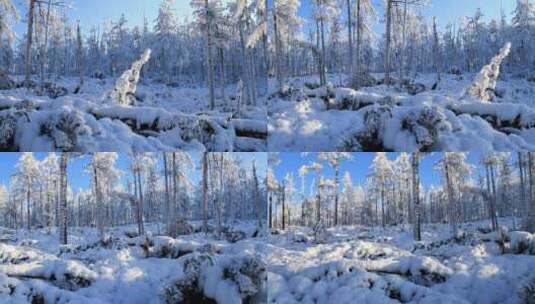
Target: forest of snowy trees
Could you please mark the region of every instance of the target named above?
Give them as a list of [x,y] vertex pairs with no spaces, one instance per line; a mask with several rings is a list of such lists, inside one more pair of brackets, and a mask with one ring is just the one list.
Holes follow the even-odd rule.
[[531,303],[534,298],[535,278],[530,268],[535,265],[533,173],[535,169],[532,152],[482,154],[466,152],[422,153],[371,153],[321,152],[317,153],[283,153],[270,155],[268,173],[269,223],[271,230],[272,254],[267,256],[270,267],[268,299],[274,303],[409,303],[484,303],[496,301],[503,303]]
[[[532,56],[535,7],[532,0],[521,0],[496,3],[476,9],[470,8],[456,14],[454,19],[446,19],[437,9],[443,2],[422,0],[390,0],[382,1],[354,0],[342,1],[328,0],[304,2],[292,0],[288,1],[274,1],[273,12],[275,21],[274,32],[277,93],[272,97],[268,121],[269,136],[268,143],[269,151],[346,151],[351,152],[400,151],[480,151],[488,154],[494,150],[532,150],[534,140],[527,132],[535,125],[526,113],[533,113],[531,97],[535,93]],[[498,142],[503,149],[492,145]]]
[[24,153],[10,155],[3,153],[0,162],[4,176],[10,177],[0,187],[0,292],[0,299],[22,303],[112,303],[120,300],[132,303],[264,303],[266,298],[266,266],[261,252],[254,249],[266,233],[265,154],[203,153],[174,152],[156,153],[134,153],[98,152],[90,154],[74,153]]
[[[33,0],[23,5],[9,0],[2,0],[0,6],[0,124],[5,130],[0,137],[0,149],[10,151],[39,151],[89,152],[108,151],[125,150],[122,145],[133,151],[190,150],[207,150],[217,152],[248,151],[266,151],[266,97],[268,82],[267,2],[246,1],[242,0],[229,2],[196,0],[189,3],[193,12],[191,16],[179,17],[174,0],[160,0],[154,21],[143,15],[143,24],[130,24],[125,11],[117,20],[103,21],[85,28],[72,12],[72,4],[60,0],[41,1]],[[31,135],[14,134],[30,132],[23,125],[26,121],[20,117],[39,115],[49,115],[48,121],[61,121],[46,128],[46,133],[41,126],[33,126]],[[128,129],[121,133],[111,129],[105,119]],[[54,135],[58,129],[69,138],[68,144]],[[51,141],[48,146],[34,142],[40,135]],[[60,110],[48,103],[58,100],[67,104]],[[14,30],[20,23],[25,26],[26,31]],[[113,144],[102,137],[112,138]],[[89,142],[79,137],[90,137]]]
[[[78,22],[69,18],[70,5],[64,1],[55,0],[45,1],[30,1],[28,15],[24,16],[24,20],[34,22],[23,37],[14,38],[12,23],[21,17],[11,0],[3,0],[0,4],[2,18],[0,54],[0,65],[3,71],[12,74],[23,74],[27,72],[52,80],[59,77],[84,75],[98,78],[118,76],[148,48],[152,49],[153,55],[143,72],[168,85],[203,84],[210,76],[219,85],[236,84],[240,78],[245,81],[245,77],[265,78],[267,74],[263,59],[266,55],[261,42],[267,36],[260,26],[264,22],[266,7],[265,2],[247,1],[232,1],[226,6],[220,1],[195,0],[190,3],[195,9],[194,15],[184,19],[177,17],[173,0],[162,0],[155,21],[145,18],[142,26],[129,25],[127,17],[123,14],[118,20],[109,21],[90,28],[80,29]],[[198,68],[210,59],[210,69]],[[211,45],[208,50],[205,39],[211,39]],[[247,63],[247,71],[243,71],[241,63]],[[29,49],[30,58],[27,58],[29,41],[31,45]],[[24,70],[29,61],[29,71]],[[254,86],[254,91],[261,89]]]
[[[437,30],[437,19],[423,15],[423,10],[434,2],[427,0],[386,0],[383,7],[370,0],[355,0],[339,1],[331,0],[311,1],[312,11],[310,19],[303,19],[299,13],[300,2],[295,0],[274,1],[274,12],[276,31],[274,37],[280,48],[276,56],[281,76],[290,77],[318,74],[322,85],[326,84],[326,73],[344,73],[352,78],[352,88],[368,84],[363,77],[368,73],[381,72],[395,74],[398,79],[414,78],[417,73],[443,73],[478,72],[499,49],[507,42],[513,43],[512,54],[504,63],[505,71],[519,73],[525,76],[531,76],[530,71],[534,61],[532,57],[533,41],[530,37],[534,30],[535,7],[531,1],[525,0],[516,1],[516,8],[512,13],[502,9],[499,16],[484,16],[480,8],[470,16],[459,16],[459,24],[448,23],[443,30]],[[384,34],[374,32],[375,25],[380,22],[384,28]]]
[[[433,167],[440,175],[442,184],[424,188],[420,185],[420,161],[427,156],[423,153],[401,153],[394,159],[389,159],[386,153],[377,153],[374,157],[371,167],[360,169],[367,171],[366,178],[362,183],[354,184],[350,172],[339,174],[340,162],[350,162],[352,166],[359,168],[359,155],[343,152],[322,152],[317,154],[317,160],[309,164],[302,165],[297,172],[287,172],[283,180],[276,180],[271,168],[268,172],[269,222],[271,228],[284,229],[290,226],[315,226],[319,222],[328,227],[344,225],[387,226],[407,224],[418,225],[422,223],[449,223],[455,235],[460,223],[490,219],[493,230],[498,230],[500,217],[512,217],[515,226],[531,232],[535,229],[533,219],[535,212],[533,176],[535,166],[532,153],[495,153],[481,156],[477,165],[467,162],[468,152],[445,152]],[[314,181],[310,189],[304,189],[304,178],[309,174],[314,174]],[[324,165],[335,169],[334,176],[324,176]],[[275,155],[271,159],[271,166],[278,166]],[[300,182],[293,179],[298,176],[301,181],[301,187],[297,186]]]
[[[138,234],[144,234],[144,223],[158,223],[162,225],[161,230],[172,236],[191,233],[188,221],[203,221],[203,229],[208,229],[208,220],[220,230],[225,226],[231,225],[235,219],[256,220],[261,228],[266,213],[262,175],[253,161],[252,168],[228,153],[205,153],[198,164],[193,156],[185,152],[165,153],[137,153],[129,156],[129,169],[125,171],[117,168],[118,153],[106,152],[83,155],[63,153],[59,155],[50,152],[41,162],[29,152],[21,155],[9,183],[0,187],[0,212],[3,226],[15,229],[35,229],[59,227],[97,227],[103,237],[107,228],[136,223]],[[88,158],[85,178],[89,180],[91,187],[87,189],[73,189],[69,186],[65,166],[79,158]],[[202,175],[200,184],[192,178],[195,171]]]

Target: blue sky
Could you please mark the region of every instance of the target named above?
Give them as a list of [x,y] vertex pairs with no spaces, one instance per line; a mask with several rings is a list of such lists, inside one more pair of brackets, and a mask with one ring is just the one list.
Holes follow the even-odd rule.
[[[310,153],[303,158],[300,153],[280,153],[279,158],[282,162],[277,166],[272,168],[277,180],[282,180],[285,175],[289,172],[293,173],[294,177],[295,187],[300,191],[301,184],[301,180],[297,172],[301,166],[317,160],[316,153]],[[353,161],[344,161],[340,168],[340,179],[347,170],[351,175],[353,183],[362,185],[365,181],[366,175],[370,173],[370,168],[372,161],[376,153],[353,153]],[[442,157],[443,153],[433,153],[429,154],[424,154],[420,164],[420,177],[423,187],[427,189],[432,185],[441,185],[441,180],[440,173],[433,169],[435,165]],[[468,153],[467,161],[475,166],[479,163],[481,155],[477,153]],[[309,173],[305,179],[305,193],[309,193],[311,185],[316,173]],[[322,175],[326,176],[330,178],[334,177],[334,170],[323,162],[323,170]],[[388,159],[394,159],[399,156],[399,153],[387,153]],[[474,171],[473,178],[477,180],[478,176]],[[513,161],[516,154],[513,154]]]
[[[512,13],[516,5],[516,0],[431,0],[431,4],[421,8],[423,15],[430,18],[437,17],[439,28],[443,28],[449,23],[458,24],[461,16],[473,16],[477,8],[481,8],[486,20],[496,19],[499,20],[500,16],[500,7],[502,7],[509,20]],[[384,25],[379,21],[383,19],[384,11],[384,7],[383,0],[372,0],[378,18],[377,23],[373,28],[376,33],[384,33]],[[310,21],[313,6],[312,1],[305,0],[301,0],[301,5],[299,13],[301,17]],[[344,19],[347,13],[344,8],[343,12]]]
[[[161,0],[66,0],[71,3],[71,8],[68,12],[71,20],[80,20],[82,28],[88,29],[93,26],[97,26],[107,21],[117,21],[124,12],[130,26],[141,25],[143,24],[144,17],[146,17],[152,28],[153,22],[156,19]],[[181,22],[187,19],[192,20],[192,14],[193,10],[190,6],[190,0],[175,0],[175,12]],[[26,0],[13,0],[22,16],[25,16],[27,9]],[[17,32],[22,33],[25,29],[22,23],[17,26]],[[223,0],[226,2],[230,0]]]
[[[144,15],[152,23],[156,17],[161,0],[70,0],[73,8],[69,10],[69,14],[72,20],[80,19],[81,24],[83,29],[88,29],[92,26],[101,25],[104,21],[118,20],[123,12],[128,20],[130,26],[139,25],[143,23]],[[449,22],[456,23],[459,17],[469,15],[471,17],[479,6],[488,20],[491,18],[499,18],[500,12],[500,1],[502,4],[505,12],[509,17],[515,6],[516,0],[438,0],[433,0],[431,4],[423,10],[424,15],[430,17],[435,16],[438,18],[439,26],[442,27]],[[192,20],[192,9],[190,6],[190,0],[175,0],[175,12],[183,22],[186,18]],[[301,0],[300,16],[309,17],[311,12],[311,0]],[[22,16],[26,15],[26,0],[14,0]],[[372,0],[379,16],[383,15],[383,0]],[[16,29],[19,34],[25,30],[23,22],[19,22]],[[379,33],[383,31],[383,25],[378,24],[373,28]],[[229,2],[232,0],[221,0],[225,2]]]
[[[90,175],[84,171],[90,161],[90,157],[86,155],[69,161],[68,172],[69,184],[72,189],[76,191],[81,188],[88,188],[90,184]],[[0,184],[8,185],[10,177],[15,171],[15,167],[22,153],[0,153]],[[236,158],[244,162],[244,165],[250,168],[253,160],[256,160],[257,168],[257,173],[262,181],[266,176],[267,153],[234,153]],[[128,154],[120,154],[116,164],[118,169],[124,172],[121,181],[125,185],[127,181],[132,178],[129,170],[130,160]],[[198,169],[195,172],[191,171],[191,177],[194,182],[200,181],[200,153],[190,153],[194,160]],[[47,155],[47,153],[33,153],[36,159],[43,160]],[[163,156],[159,155],[160,163]]]

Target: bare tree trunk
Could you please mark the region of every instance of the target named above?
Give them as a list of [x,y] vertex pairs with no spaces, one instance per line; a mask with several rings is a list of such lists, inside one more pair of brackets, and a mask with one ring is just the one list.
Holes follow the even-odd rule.
[[403,21],[402,38],[401,53],[399,65],[400,77],[399,87],[401,88],[402,85],[402,81],[404,77],[404,67],[405,59],[406,39],[406,24],[408,5],[407,0],[404,1],[403,16]]
[[349,70],[350,70],[349,74],[351,78],[351,85],[352,87],[356,87],[356,82],[357,84],[354,68],[354,51],[353,40],[352,21],[351,0],[347,0],[346,3],[347,7],[348,25],[348,37],[349,59]]
[[273,209],[272,202],[272,194],[270,191],[269,196],[269,228],[272,229],[273,227],[273,220],[272,216],[273,212],[272,207]]
[[453,190],[452,183],[449,170],[450,170],[447,161],[446,161],[444,165],[445,167],[444,169],[446,178],[447,190],[447,195],[449,203],[449,218],[453,236],[457,236],[457,227],[456,208],[453,196]]
[[286,216],[285,218],[286,212],[285,198],[286,186],[284,182],[283,185],[280,191],[281,191],[282,197],[282,230],[285,230],[286,226]]
[[357,82],[356,83],[356,87],[359,88],[361,84],[362,72],[362,60],[361,56],[362,38],[361,27],[362,29],[361,6],[361,0],[357,0],[357,32],[356,30],[357,36],[357,46],[356,55],[357,59],[356,78]]
[[31,52],[33,33],[34,12],[36,0],[30,0],[29,5],[28,17],[27,36],[25,56],[25,85],[29,90],[30,85],[31,63],[31,58],[32,54]]
[[413,198],[414,202],[415,216],[414,230],[413,236],[416,241],[421,241],[421,236],[420,213],[420,203],[419,182],[420,184],[419,175],[419,152],[414,152],[412,160],[412,171],[413,179],[412,183],[413,189]]
[[203,155],[202,166],[202,178],[203,204],[203,229],[205,233],[208,233],[208,153],[204,151]]
[[28,183],[27,188],[28,186],[26,193],[27,198],[26,196],[27,217],[27,229],[30,230],[31,230],[31,205],[30,207],[31,187],[32,183],[31,179],[32,178],[28,179]]
[[386,22],[386,39],[385,60],[385,82],[386,86],[391,84],[390,73],[390,57],[391,39],[392,7],[392,1],[394,0],[387,0]]
[[339,199],[338,190],[339,169],[339,165],[338,164],[335,168],[335,198],[334,223],[335,226],[338,226],[338,203]]
[[49,23],[50,19],[51,11],[52,0],[48,0],[47,7],[47,11],[45,25],[45,34],[43,48],[41,62],[41,89],[44,85],[45,76],[44,78],[44,76],[47,65],[48,44],[49,28]]
[[322,78],[323,80],[322,85],[326,85],[327,82],[326,77],[326,56],[325,39],[324,34],[325,36],[324,24],[324,20],[322,19],[324,18],[320,19],[321,37],[321,56],[322,58],[321,63],[322,61],[321,68]]
[[[210,107],[210,111],[215,109],[214,74],[213,63],[212,46],[213,42],[212,41],[212,23],[213,21],[210,16],[207,16],[207,57],[208,73],[209,89]],[[208,0],[205,0],[205,6],[206,14],[208,15],[209,8],[209,4]]]
[[382,213],[381,224],[384,229],[386,224],[385,217],[385,208],[384,204],[385,196],[385,184],[384,177],[381,182],[381,208]]
[[138,177],[137,179],[139,187],[139,196],[137,212],[138,232],[140,236],[144,234],[143,213],[143,205],[144,201],[143,200],[143,196],[141,180],[141,176],[140,174],[141,168],[138,168],[137,173]]
[[104,224],[103,222],[104,218],[102,210],[103,209],[102,204],[102,198],[101,191],[99,183],[98,174],[98,170],[96,166],[97,165],[93,163],[93,175],[95,187],[95,192],[97,211],[96,218],[98,230],[99,230],[100,238],[103,239],[104,235]]
[[262,220],[263,218],[261,210],[262,210],[261,206],[261,202],[259,198],[259,184],[256,169],[256,164],[253,160],[253,168],[254,188],[254,199],[256,208],[258,223],[258,227],[262,227],[263,225],[262,226],[263,221]]
[[163,153],[165,184],[165,191],[166,209],[165,207],[166,213],[167,231],[169,235],[171,235],[172,227],[171,221],[172,223],[171,210],[170,198],[169,189],[169,184],[168,175],[169,175],[168,171],[167,154],[166,152]]
[[168,232],[171,237],[176,238],[177,231],[176,222],[176,217],[177,195],[177,184],[176,180],[177,176],[176,167],[176,155],[174,151],[172,154],[172,173],[173,179],[172,177],[173,183],[173,199],[169,206],[169,211]]
[[277,11],[276,6],[273,14],[274,24],[275,46],[275,63],[276,75],[278,86],[279,93],[282,89],[283,83],[283,79],[281,63],[280,64],[281,51],[282,45],[281,47],[280,34],[278,28],[278,24]]
[[60,167],[59,165],[60,173],[60,202],[59,206],[60,210],[60,223],[59,232],[60,244],[64,245],[68,243],[67,238],[67,228],[68,222],[67,213],[68,215],[67,208],[67,168],[68,154],[64,152],[61,154],[60,161]]

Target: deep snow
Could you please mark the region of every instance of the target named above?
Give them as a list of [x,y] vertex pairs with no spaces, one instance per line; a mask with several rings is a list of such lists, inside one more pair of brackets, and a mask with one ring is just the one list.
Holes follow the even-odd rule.
[[[438,224],[423,225],[423,241],[418,243],[412,241],[412,230],[400,226],[383,229],[356,226],[327,229],[326,243],[315,243],[310,228],[294,227],[271,236],[268,255],[269,303],[420,303],[533,303],[521,301],[523,287],[535,284],[535,255],[506,253],[502,255],[499,245],[491,240],[496,239],[493,233],[481,233],[477,228],[488,228],[488,221],[463,224],[464,235],[457,240],[451,238],[448,225]],[[531,293],[529,296],[532,302],[535,294]]]
[[[108,230],[108,244],[100,244],[97,230],[93,228],[70,228],[69,245],[60,247],[54,229],[49,232],[45,229],[26,231],[0,228],[0,304],[27,303],[42,300],[46,303],[144,303],[179,303],[172,301],[180,298],[187,303],[195,301],[180,293],[176,286],[193,286],[199,289],[209,303],[239,303],[247,297],[254,303],[264,303],[266,298],[265,249],[266,243],[261,234],[253,238],[256,222],[236,222],[232,231],[242,231],[245,238],[234,243],[210,234],[206,235],[200,232],[189,235],[180,236],[175,239],[163,236],[156,236],[160,228],[155,224],[146,225],[150,241],[150,254],[142,247],[149,243],[145,237],[135,237],[135,226],[122,226]],[[251,270],[257,271],[253,276]]]
[[[357,109],[340,109],[328,106],[323,99],[316,96],[326,95],[317,92],[326,88],[312,89],[308,88],[318,83],[316,77],[293,78],[289,81],[292,92],[283,98],[273,94],[268,102],[268,151],[374,151],[378,148],[387,151],[412,151],[416,149],[435,151],[479,151],[483,152],[520,150],[535,150],[535,132],[533,128],[535,120],[535,83],[506,74],[501,76],[497,84],[496,90],[500,96],[489,103],[462,97],[474,79],[474,74],[466,73],[462,75],[444,74],[437,90],[431,90],[436,78],[434,74],[419,74],[413,82],[423,84],[427,87],[424,92],[414,95],[409,95],[406,89],[399,90],[396,84],[391,86],[379,85],[362,88],[357,92],[344,88],[345,76],[337,75],[330,75],[329,79],[331,86],[331,102],[343,103],[345,99],[357,99]],[[378,129],[383,142],[381,147],[364,147],[357,145],[351,137],[367,129],[371,123],[364,118],[370,107],[362,108],[363,102],[382,105],[388,107],[388,115],[381,115]],[[406,118],[419,113],[424,110],[436,116],[432,126],[424,126],[417,129],[407,125]],[[486,120],[489,113],[498,113],[498,121],[495,127]],[[520,127],[510,128],[506,119],[512,119],[511,123],[516,123],[517,115],[521,122]],[[455,107],[473,107],[470,112],[455,113]],[[375,79],[381,79],[382,75],[375,74]]]
[[[0,90],[0,124],[4,130],[0,135],[0,149],[16,148],[22,151],[55,151],[60,150],[89,152],[100,151],[174,151],[178,150],[195,151],[267,151],[266,142],[267,128],[265,99],[259,97],[257,106],[246,106],[234,127],[236,116],[235,86],[227,86],[226,91],[226,99],[216,98],[216,110],[209,111],[208,90],[204,87],[183,85],[179,87],[169,86],[145,78],[138,84],[136,94],[137,104],[133,106],[114,104],[107,96],[112,90],[116,80],[112,78],[101,79],[87,78],[80,94],[72,94],[78,84],[77,78],[61,78],[55,82],[59,87],[65,87],[69,93],[54,99],[46,95],[37,95],[37,89],[18,88],[9,90]],[[6,143],[8,126],[14,129],[14,143]],[[249,124],[256,133],[244,134],[243,129],[248,130]]]

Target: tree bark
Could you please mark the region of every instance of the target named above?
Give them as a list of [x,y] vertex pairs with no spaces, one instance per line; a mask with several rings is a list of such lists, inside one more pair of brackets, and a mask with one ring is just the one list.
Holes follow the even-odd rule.
[[203,229],[205,233],[208,233],[208,153],[204,151],[203,155],[202,164],[202,181],[203,201]]
[[413,189],[413,195],[415,214],[415,220],[414,227],[413,236],[416,241],[421,241],[421,234],[420,215],[420,211],[419,182],[420,184],[419,177],[419,156],[420,158],[419,152],[414,152],[412,160],[412,171],[413,179],[412,183]]
[[30,0],[29,5],[28,17],[27,36],[25,56],[25,85],[29,90],[30,84],[31,64],[31,60],[32,54],[31,50],[33,35],[34,12],[36,0]]
[[60,225],[59,230],[60,236],[60,244],[64,245],[68,243],[67,234],[68,217],[67,206],[67,169],[68,153],[62,153],[60,159],[60,205]]
[[384,80],[386,85],[390,85],[391,84],[390,73],[390,58],[391,38],[392,8],[392,4],[393,0],[387,0],[386,21],[386,38],[385,61],[385,78]]

